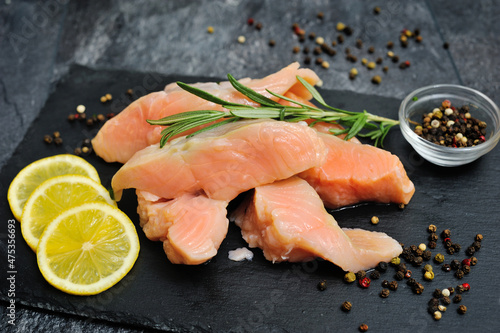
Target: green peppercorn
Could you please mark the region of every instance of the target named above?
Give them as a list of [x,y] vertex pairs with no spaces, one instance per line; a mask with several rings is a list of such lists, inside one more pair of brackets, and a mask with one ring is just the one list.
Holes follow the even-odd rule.
[[400,258],[398,257],[393,257],[390,262],[393,266],[396,266],[400,264]]
[[431,271],[432,273],[433,269],[432,265],[428,264],[427,263],[424,267],[424,271],[426,272]]
[[443,254],[439,253],[434,257],[434,260],[435,262],[440,264],[444,262],[445,259]]
[[430,281],[432,281],[434,278],[434,272],[430,271],[426,271],[424,275],[424,279]]
[[352,308],[352,304],[348,301],[344,301],[341,306],[342,311],[347,312],[349,312]]
[[356,281],[356,276],[353,272],[349,272],[344,275],[344,281],[348,283],[354,283],[352,282]]

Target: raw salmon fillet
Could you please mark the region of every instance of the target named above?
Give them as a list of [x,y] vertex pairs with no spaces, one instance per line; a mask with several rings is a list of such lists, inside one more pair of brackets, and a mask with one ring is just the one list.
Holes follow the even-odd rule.
[[322,201],[314,189],[305,181],[297,177],[293,177],[276,183],[256,187],[252,194],[232,213],[231,218],[241,228],[242,236],[248,243],[250,247],[257,247],[262,248],[265,258],[273,262],[279,262],[286,261],[295,262],[311,260],[316,257],[320,257],[337,265],[346,271],[355,272],[375,267],[380,261],[388,261],[402,252],[402,247],[398,242],[384,233],[374,232],[358,229],[344,229],[340,228],[334,218],[325,209]]
[[408,204],[415,191],[414,185],[408,177],[404,168],[398,157],[385,150],[371,146],[343,140],[333,135],[318,133],[328,148],[327,160],[322,166],[313,168],[300,173],[299,176],[307,181],[318,193],[328,208],[336,208],[361,202],[399,203]]
[[141,226],[148,239],[155,241],[162,241],[165,253],[170,261],[175,264],[197,265],[206,262],[216,255],[219,247],[227,234],[228,223],[226,207],[228,203],[224,201],[209,199],[203,195],[185,194],[177,198],[166,201],[159,197],[144,191],[137,191],[138,203],[138,211]]
[[271,183],[276,180],[288,178],[298,173],[323,164],[327,152],[324,144],[316,132],[304,123],[292,123],[270,120],[248,120],[230,123],[188,138],[182,137],[169,142],[161,149],[158,144],[150,146],[138,152],[114,175],[111,183],[116,197],[119,201],[123,189],[132,188],[148,192],[166,199],[176,198],[186,193],[197,194],[201,193],[212,199],[230,201],[239,194],[260,185]]
[[[221,106],[204,100],[181,89],[173,82],[167,86],[164,91],[155,92],[147,95],[135,101],[116,116],[106,122],[92,141],[93,148],[96,154],[108,162],[116,162],[125,163],[138,151],[148,146],[159,142],[161,138],[161,130],[165,127],[157,125],[153,126],[146,122],[147,119],[155,120],[182,112],[200,110],[215,110],[224,111]],[[300,76],[313,85],[319,81],[318,77],[311,69],[299,69],[299,63],[293,63],[273,74],[261,79],[242,79],[240,82],[260,93],[274,100],[279,100],[267,92],[266,88],[278,94],[284,94],[289,91],[306,100],[312,97],[305,87],[295,77]],[[222,99],[237,103],[252,105],[256,104],[234,89],[228,81],[220,83],[199,83],[194,85]],[[187,135],[201,128],[197,127],[183,134]]]

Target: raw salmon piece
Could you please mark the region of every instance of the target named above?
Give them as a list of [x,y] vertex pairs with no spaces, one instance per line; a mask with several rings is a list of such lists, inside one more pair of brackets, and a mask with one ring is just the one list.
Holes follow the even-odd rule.
[[[92,144],[96,154],[108,162],[117,162],[124,163],[130,159],[134,153],[148,146],[159,142],[161,138],[161,130],[165,127],[156,125],[151,125],[146,122],[147,119],[154,120],[182,112],[198,110],[216,110],[223,111],[222,107],[202,99],[183,90],[173,83],[166,87],[164,91],[155,92],[147,95],[135,101],[116,116],[106,122],[92,141]],[[311,84],[316,84],[319,80],[318,76],[310,69],[299,69],[299,63],[293,63],[281,70],[264,78],[252,80],[247,78],[239,81],[251,88],[274,100],[278,99],[265,91],[268,89],[279,94],[283,94],[289,91],[304,99],[311,99],[311,95],[296,78],[297,75],[302,77]],[[234,89],[229,82],[218,83],[200,83],[194,85],[224,100],[242,104],[252,105],[256,104]],[[187,135],[203,127],[197,127],[183,134]]]
[[299,174],[299,176],[311,184],[323,200],[326,207],[331,208],[336,208],[361,202],[400,203],[408,204],[415,191],[414,185],[408,177],[404,168],[399,158],[389,152],[370,145],[359,144],[342,140],[332,135],[319,133],[328,148],[328,154],[327,161],[321,166],[310,169]]
[[175,199],[167,201],[144,191],[137,191],[138,203],[138,211],[142,228],[148,238],[154,241],[162,241],[164,250],[169,260],[175,264],[197,265],[206,262],[215,256],[220,245],[226,236],[228,228],[227,210],[226,209],[228,202],[209,199],[203,195],[198,196],[191,194],[185,194]]
[[260,185],[271,183],[276,180],[284,179],[313,167],[322,165],[327,153],[323,142],[315,131],[303,123],[292,123],[270,120],[246,120],[224,125],[189,138],[183,137],[169,142],[161,149],[157,143],[138,152],[114,175],[111,183],[116,197],[119,201],[123,189],[134,188],[145,191],[166,199],[173,199],[185,193],[202,193],[213,199],[229,201],[241,193]]
[[320,198],[314,189],[305,181],[297,177],[293,177],[276,183],[256,187],[254,191],[237,209],[230,217],[241,228],[243,237],[248,243],[250,247],[257,247],[262,248],[265,258],[273,262],[289,261],[294,262],[311,260],[316,257],[320,257],[337,265],[346,271],[351,271],[355,272],[375,267],[380,261],[387,261],[401,253],[402,249],[399,243],[384,233],[367,231],[359,229],[341,229],[333,217],[326,211]]

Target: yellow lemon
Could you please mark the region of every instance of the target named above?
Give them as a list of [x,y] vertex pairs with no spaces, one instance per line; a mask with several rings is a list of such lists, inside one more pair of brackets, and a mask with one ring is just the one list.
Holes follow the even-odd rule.
[[30,164],[19,172],[10,185],[8,191],[8,201],[15,218],[20,221],[23,208],[30,195],[35,189],[40,184],[51,177],[68,174],[74,174],[83,175],[89,177],[97,182],[101,182],[95,168],[89,163],[82,158],[74,155],[66,154],[62,154],[40,159]]
[[39,239],[43,231],[48,224],[50,222],[64,210],[88,202],[102,201],[116,206],[116,203],[111,199],[107,189],[100,184],[87,177],[79,175],[64,175],[62,176],[52,177],[41,184],[32,192],[23,209],[21,220],[21,229],[23,237],[31,248],[36,251]]
[[65,210],[48,225],[41,236],[37,251],[38,266],[45,279],[56,288],[68,293],[78,295],[91,295],[99,293],[111,287],[121,280],[132,268],[138,256],[139,250],[139,241],[135,227],[126,214],[117,208],[102,202],[85,204]]

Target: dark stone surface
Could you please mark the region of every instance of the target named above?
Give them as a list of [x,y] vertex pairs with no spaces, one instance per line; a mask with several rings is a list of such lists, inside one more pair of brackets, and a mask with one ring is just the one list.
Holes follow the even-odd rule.
[[[314,43],[308,39],[301,45],[291,31],[291,26],[295,21],[308,32],[313,32],[329,41],[336,38],[335,24],[341,21],[352,27],[355,33],[336,49],[338,54],[332,58],[322,55],[330,64],[329,70],[311,64],[323,80],[323,87],[330,90],[344,90],[401,99],[413,89],[433,83],[454,83],[467,85],[483,92],[499,104],[500,8],[494,0],[476,1],[388,1],[378,5],[383,9],[379,15],[373,15],[373,1],[235,1],[105,1],[93,2],[55,0],[51,1],[3,1],[0,5],[0,167],[7,162],[46,102],[55,85],[68,71],[72,64],[79,64],[98,69],[114,68],[138,71],[210,77],[223,77],[229,72],[238,77],[262,77],[294,61],[304,62],[304,55],[291,53],[294,45],[314,47]],[[1,329],[15,332],[36,331],[96,331],[109,332],[142,331],[104,322],[84,319],[18,306],[15,328],[6,324],[6,310],[3,305]],[[458,218],[453,213],[453,202],[448,195],[437,195],[426,189],[427,182],[436,182],[436,186],[448,187],[450,178],[465,176],[454,170],[445,178],[430,167],[431,173],[417,179],[421,197],[429,194],[429,206],[418,206],[407,213],[405,223],[419,223],[423,225],[436,218],[442,221]],[[428,315],[409,316],[410,331],[443,329],[452,322],[451,316],[436,324],[428,325]],[[403,28],[422,30],[423,42],[419,45],[412,40],[407,48],[401,48],[396,40]],[[395,42],[394,52],[403,60],[410,60],[411,67],[403,71],[387,59],[385,45],[389,39]],[[374,59],[380,55],[390,70],[384,75],[379,67],[370,72],[360,64],[360,58]],[[492,309],[499,306],[499,296],[495,286],[484,284],[474,297],[486,294]],[[410,174],[417,166],[414,157],[408,152],[402,159]],[[486,166],[498,174],[498,164],[483,158],[473,165]],[[346,61],[344,51],[347,46],[358,56],[358,62],[353,64]],[[340,299],[332,297],[325,305],[331,308],[321,316],[333,313]],[[249,16],[264,25],[260,32],[245,23]],[[478,209],[462,214],[466,220],[484,217]],[[464,243],[470,239],[464,236],[474,232],[454,221],[458,230],[463,231]],[[348,79],[348,70],[357,67],[360,73],[354,82]],[[490,184],[473,168],[472,174],[483,187]],[[370,77],[379,73],[383,79],[381,86],[372,85]],[[444,207],[450,211],[450,216],[441,212],[437,218],[425,212],[439,210]],[[364,47],[360,50],[353,46],[357,37],[364,39]],[[484,232],[496,237],[494,225],[489,223]],[[486,316],[488,325],[498,324],[498,317]],[[341,319],[354,329],[359,324],[346,317]],[[74,105],[66,105],[68,113],[73,111],[80,98],[75,96]],[[1,192],[6,193],[8,181],[2,177]],[[239,35],[246,36],[246,42],[240,45],[236,40]],[[373,56],[366,52],[371,44],[377,52]],[[214,34],[206,33],[207,26],[214,26]],[[319,11],[324,13],[323,21],[315,17]],[[451,46],[446,51],[442,46],[446,40]],[[267,45],[270,39],[277,41],[274,47]],[[488,274],[487,263],[482,268],[482,274]],[[81,100],[88,101],[83,88]],[[471,330],[461,318],[464,330]],[[474,316],[481,317],[479,306]],[[489,193],[498,195],[497,187]],[[397,313],[398,303],[391,306]],[[2,247],[6,238],[1,237]]]

